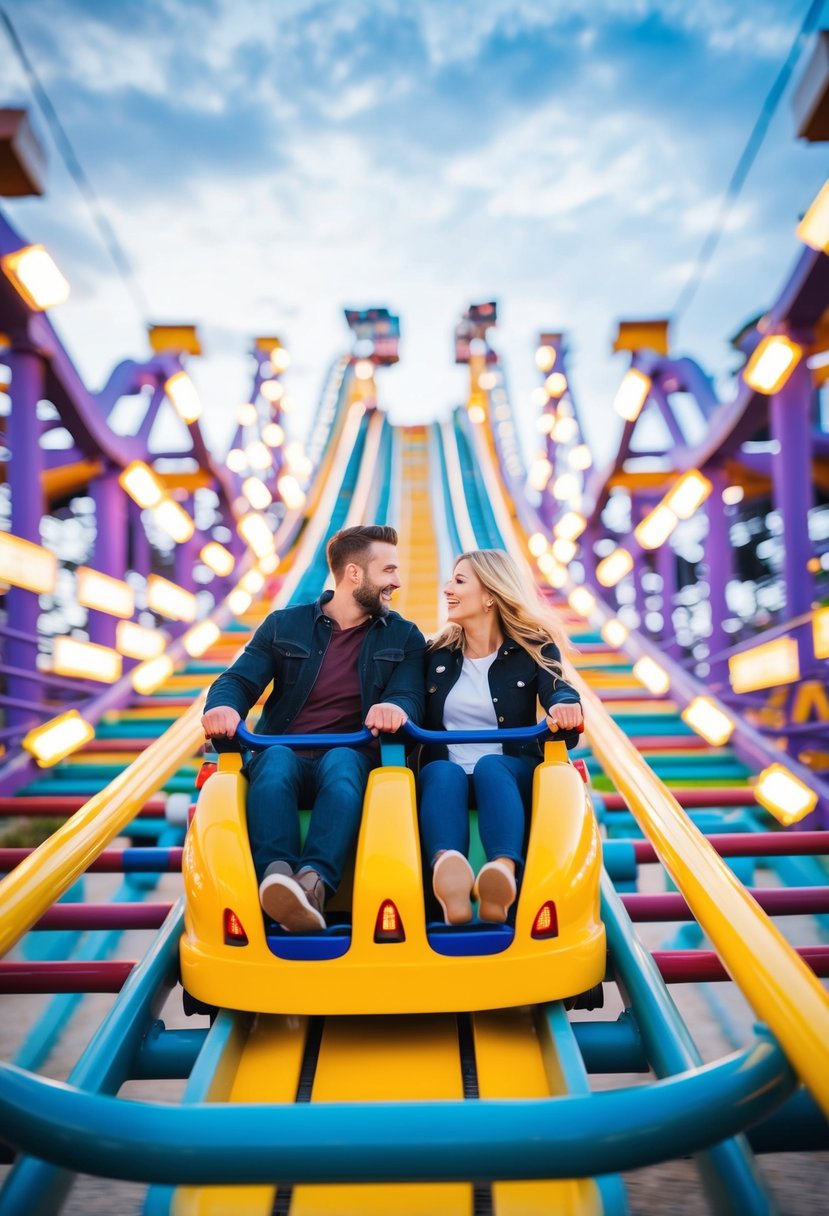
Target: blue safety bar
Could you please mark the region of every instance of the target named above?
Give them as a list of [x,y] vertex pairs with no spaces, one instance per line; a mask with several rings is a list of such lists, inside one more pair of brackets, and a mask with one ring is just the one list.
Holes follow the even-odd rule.
[[[414,742],[442,743],[498,743],[514,740],[530,740],[550,735],[545,722],[541,722],[531,727],[499,728],[460,731],[428,730],[407,721],[398,732]],[[307,748],[324,749],[343,746],[363,746],[374,741],[375,737],[368,728],[356,732],[336,734],[274,735],[257,734],[240,722],[234,738],[245,747],[251,750],[263,750],[270,746],[279,745],[295,748]],[[574,733],[569,731],[562,734],[567,735]]]

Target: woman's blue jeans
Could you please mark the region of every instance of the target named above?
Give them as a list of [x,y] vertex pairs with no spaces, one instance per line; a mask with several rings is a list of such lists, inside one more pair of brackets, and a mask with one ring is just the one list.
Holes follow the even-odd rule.
[[[359,829],[367,780],[374,763],[373,757],[349,748],[336,748],[311,756],[298,755],[287,747],[273,746],[256,755],[248,764],[249,788],[247,802],[248,831],[257,879],[260,883],[268,865],[276,860],[285,860],[294,870],[307,866],[319,874],[330,892],[336,891],[345,865],[355,845]],[[300,843],[299,808],[311,808],[311,816],[304,847]]]
[[470,838],[469,805],[477,805],[479,834],[487,860],[503,857],[512,859],[519,870],[523,862],[524,838],[532,794],[533,775],[538,763],[536,759],[489,754],[478,760],[470,778],[459,765],[449,760],[436,760],[426,765],[420,773],[420,817],[424,862],[430,866],[437,852],[454,849],[468,856]]

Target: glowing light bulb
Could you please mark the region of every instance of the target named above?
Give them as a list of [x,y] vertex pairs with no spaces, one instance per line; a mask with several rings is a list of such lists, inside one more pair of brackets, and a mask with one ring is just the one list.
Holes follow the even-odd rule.
[[540,345],[535,352],[535,363],[539,370],[543,372],[550,372],[554,366],[556,361],[556,352],[555,348],[549,345]]
[[613,407],[620,416],[627,421],[633,422],[637,419],[644,405],[651,387],[652,379],[636,368],[630,368],[623,378],[613,403]]
[[202,414],[202,406],[195,386],[186,373],[181,370],[172,376],[164,383],[165,392],[182,420],[187,424],[195,423]]
[[44,311],[63,302],[68,298],[70,290],[69,283],[62,274],[46,249],[41,244],[34,244],[10,253],[0,259],[0,266],[28,305],[36,311]]
[[762,340],[753,353],[742,373],[745,382],[756,391],[768,395],[778,392],[786,383],[795,367],[804,354],[803,348],[783,335],[769,335]]

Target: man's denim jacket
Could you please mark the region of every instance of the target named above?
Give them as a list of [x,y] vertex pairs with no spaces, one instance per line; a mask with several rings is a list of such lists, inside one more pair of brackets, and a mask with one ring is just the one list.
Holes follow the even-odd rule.
[[[206,701],[206,711],[221,705],[235,708],[243,720],[270,682],[274,682],[258,726],[258,734],[283,734],[303,707],[319,673],[333,630],[324,608],[334,593],[328,590],[315,603],[294,606],[272,612],[259,627],[239,658],[211,686]],[[363,718],[374,703],[389,702],[401,707],[416,724],[422,720],[425,698],[425,640],[418,627],[395,612],[373,617],[361,648],[358,663]]]

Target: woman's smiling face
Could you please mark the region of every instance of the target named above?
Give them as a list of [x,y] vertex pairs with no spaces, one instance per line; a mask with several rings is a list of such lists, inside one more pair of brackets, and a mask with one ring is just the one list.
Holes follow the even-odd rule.
[[468,559],[461,559],[456,565],[451,576],[443,590],[447,606],[447,617],[450,623],[464,626],[478,619],[483,619],[486,614],[485,606],[491,602],[492,597],[485,589]]

